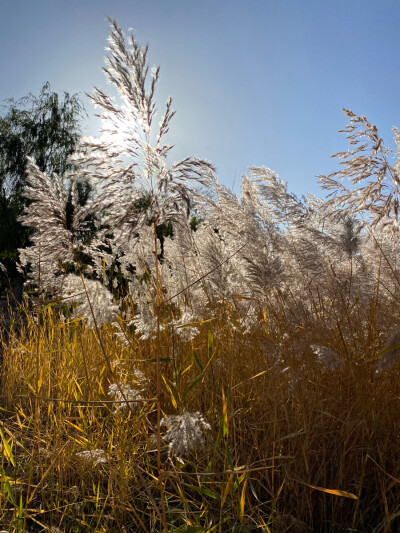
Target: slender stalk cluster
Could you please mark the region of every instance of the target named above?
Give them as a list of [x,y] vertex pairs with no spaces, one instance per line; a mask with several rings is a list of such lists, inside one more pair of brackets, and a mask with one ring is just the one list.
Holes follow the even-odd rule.
[[[100,138],[84,137],[72,158],[71,171],[62,177],[43,174],[33,162],[29,162],[26,194],[30,201],[22,221],[33,230],[31,246],[20,252],[30,285],[42,293],[64,298],[74,308],[74,316],[86,318],[89,327],[115,321],[121,344],[128,347],[133,337],[146,342],[167,331],[182,343],[194,342],[201,323],[226,315],[235,334],[247,335],[256,332],[278,332],[283,314],[288,331],[323,319],[326,331],[336,330],[340,321],[327,311],[339,303],[348,310],[358,308],[361,324],[368,328],[368,304],[378,295],[379,306],[388,308],[399,298],[398,269],[398,232],[399,163],[391,161],[376,128],[364,118],[346,110],[351,123],[346,129],[352,150],[336,154],[341,159],[342,170],[321,178],[322,186],[330,192],[329,199],[299,198],[287,191],[287,185],[268,167],[250,167],[250,176],[243,176],[241,194],[237,195],[216,181],[212,164],[192,156],[178,162],[170,162],[171,146],[166,139],[174,113],[171,98],[167,101],[164,113],[156,125],[155,94],[160,68],[150,68],[147,57],[148,49],[139,45],[132,34],[127,39],[115,22],[112,21],[105,75],[118,91],[119,101],[97,88],[91,97],[102,123]],[[86,205],[80,207],[74,191],[81,181],[89,183],[92,193]],[[327,347],[317,349],[318,358],[330,369],[339,365]],[[339,325],[344,344],[351,342],[353,333],[345,322]],[[310,334],[309,346],[325,346],[325,342]],[[395,140],[399,145],[399,133],[395,129]]]

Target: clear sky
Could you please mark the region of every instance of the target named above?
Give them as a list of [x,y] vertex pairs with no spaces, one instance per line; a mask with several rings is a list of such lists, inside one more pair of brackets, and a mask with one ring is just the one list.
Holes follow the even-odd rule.
[[[400,0],[58,0],[0,0],[0,100],[11,97],[19,98],[30,92],[37,94],[47,80],[54,91],[91,92],[93,85],[109,90],[101,71],[109,28],[105,16],[114,17],[126,32],[132,26],[140,43],[150,43],[149,57],[151,64],[161,66],[158,99],[160,112],[167,96],[172,95],[177,113],[171,125],[171,139],[176,146],[172,154],[176,160],[191,155],[207,159],[216,165],[220,181],[238,191],[241,176],[250,165],[267,165],[289,184],[289,190],[299,195],[309,191],[320,194],[315,175],[332,171],[336,166],[330,155],[346,147],[343,136],[336,132],[348,123],[340,108],[346,107],[374,122],[387,143],[392,143],[391,127],[400,125]],[[84,133],[96,134],[97,122],[88,118]],[[94,113],[87,99],[82,98],[90,116]]]

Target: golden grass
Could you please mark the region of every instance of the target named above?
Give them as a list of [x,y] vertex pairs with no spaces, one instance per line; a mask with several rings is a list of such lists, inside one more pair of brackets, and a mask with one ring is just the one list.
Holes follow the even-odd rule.
[[[0,434],[1,450],[0,525],[10,531],[114,532],[121,531],[320,531],[397,531],[399,527],[400,468],[399,377],[396,369],[376,377],[373,362],[369,362],[383,342],[374,323],[386,311],[389,321],[396,309],[382,310],[372,301],[369,309],[341,309],[341,315],[325,309],[299,324],[291,323],[283,308],[266,310],[265,317],[276,315],[269,325],[268,320],[253,334],[240,335],[232,329],[222,310],[215,319],[200,326],[200,335],[186,345],[162,331],[159,341],[138,341],[131,334],[129,347],[120,347],[110,326],[100,331],[109,366],[95,333],[78,321],[66,322],[59,310],[48,306],[36,313],[25,309],[3,340]],[[161,358],[161,407],[163,415],[200,411],[213,429],[206,435],[206,448],[193,453],[183,463],[168,456],[167,442],[162,442],[160,471],[157,467],[157,408],[155,398],[157,350]],[[138,368],[146,377],[144,397],[150,399],[116,411],[106,392],[111,382],[131,383]],[[324,373],[309,347],[314,342],[330,346],[345,359],[342,369]],[[109,460],[99,464],[79,458],[80,451],[103,449]],[[288,371],[276,361],[276,353],[283,353]],[[361,315],[369,317],[369,330],[361,329]]]

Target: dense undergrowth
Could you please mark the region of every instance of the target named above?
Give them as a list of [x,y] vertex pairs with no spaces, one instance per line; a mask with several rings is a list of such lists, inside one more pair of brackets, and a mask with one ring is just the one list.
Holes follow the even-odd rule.
[[[400,389],[397,369],[377,374],[374,358],[384,343],[372,327],[367,339],[359,327],[361,317],[342,314],[336,329],[328,329],[323,315],[311,323],[299,323],[286,332],[284,318],[271,329],[266,320],[257,335],[237,335],[222,312],[211,321],[201,325],[195,342],[182,344],[178,338],[162,332],[158,340],[139,341],[132,335],[124,348],[107,325],[100,332],[102,348],[95,333],[78,320],[68,321],[55,306],[49,305],[32,311],[21,311],[3,344],[1,435],[2,443],[1,524],[10,531],[124,531],[179,531],[395,531],[398,527],[398,509],[400,474],[398,405]],[[161,440],[161,470],[157,466],[156,353],[160,352],[163,387],[160,397],[162,415],[200,411],[210,425],[200,446],[180,458],[169,453],[169,442]],[[140,402],[115,403],[108,393],[110,385],[117,381],[141,391]],[[322,340],[343,360],[337,367],[327,368],[309,346]],[[346,320],[357,341],[344,343],[339,326]],[[378,303],[371,301],[367,312],[373,325]],[[387,312],[389,322],[396,309]],[[182,432],[174,438],[185,440]]]

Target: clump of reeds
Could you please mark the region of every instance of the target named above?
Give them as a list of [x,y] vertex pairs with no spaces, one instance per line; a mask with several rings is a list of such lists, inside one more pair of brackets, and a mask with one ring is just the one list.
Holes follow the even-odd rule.
[[[122,96],[122,106],[98,89],[92,98],[104,123],[100,139],[83,139],[69,176],[46,176],[30,161],[24,222],[33,230],[32,245],[22,253],[32,297],[3,331],[2,358],[0,523],[11,530],[96,531],[293,531],[394,530],[398,529],[399,452],[397,337],[384,341],[398,327],[399,301],[397,230],[398,164],[391,165],[375,127],[350,112],[350,142],[367,135],[368,142],[343,155],[345,171],[321,179],[334,194],[330,201],[295,198],[276,174],[266,167],[253,167],[243,180],[240,198],[217,182],[212,164],[192,157],[171,165],[166,157],[171,147],[163,141],[174,113],[169,99],[159,126],[154,127],[154,93],[160,70],[147,64],[147,48],[140,47],[132,34],[128,44],[120,28],[112,22],[107,74]],[[92,186],[91,198],[85,207],[74,201],[74,189],[82,179]],[[357,193],[343,188],[337,177],[365,183]]]

